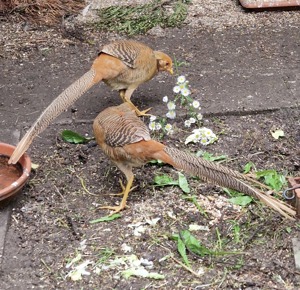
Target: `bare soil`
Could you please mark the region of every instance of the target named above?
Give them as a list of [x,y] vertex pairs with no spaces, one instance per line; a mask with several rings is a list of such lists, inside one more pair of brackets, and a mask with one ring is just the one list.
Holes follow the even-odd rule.
[[[119,104],[120,98],[102,84],[88,93],[34,141],[29,151],[32,161],[40,166],[32,172],[31,177],[22,194],[13,203],[11,223],[8,231],[0,276],[2,289],[300,289],[299,272],[295,269],[291,238],[299,235],[299,224],[282,218],[259,202],[254,202],[246,207],[235,206],[227,201],[228,195],[221,188],[206,184],[193,177],[188,177],[191,190],[189,198],[177,187],[155,187],[153,180],[156,175],[167,174],[176,179],[178,173],[172,167],[150,164],[135,170],[135,187],[128,198],[128,208],[121,213],[121,218],[108,222],[90,224],[91,221],[107,215],[109,211],[97,209],[101,205],[111,205],[120,202],[120,196],[108,195],[120,191],[119,179],[125,180],[118,170],[96,146],[68,144],[61,139],[60,132],[66,128],[92,137],[92,121],[99,112],[106,107]],[[224,164],[241,172],[246,162],[253,162],[257,169],[275,169],[287,176],[300,176],[299,86],[299,32],[284,24],[256,28],[248,27],[217,29],[198,22],[199,28],[168,29],[159,36],[151,34],[135,38],[172,54],[187,64],[179,68],[179,73],[187,75],[193,90],[193,97],[199,96],[205,117],[204,124],[220,136],[218,142],[207,147],[196,145],[184,146],[184,140],[189,132],[181,125],[185,117],[182,113],[177,121],[177,129],[174,135],[164,137],[159,141],[195,153],[199,150],[228,156]],[[120,36],[78,30],[76,35],[53,29],[39,27],[26,31],[18,24],[5,23],[6,39],[10,39],[11,47],[4,41],[1,47],[1,85],[0,106],[1,126],[20,129],[22,135],[47,104],[69,84],[88,69],[99,45]],[[173,235],[184,229],[188,229],[192,223],[203,227],[199,230],[191,232],[207,247],[214,250],[241,252],[233,255],[198,257],[188,252],[192,270],[184,269]],[[160,76],[138,89],[133,99],[142,108],[153,107],[152,112],[159,116],[166,112],[160,98],[171,94],[174,80],[164,74]],[[128,265],[107,268],[111,261],[132,254],[153,262],[151,271],[165,275],[163,280],[137,277],[123,278],[121,273]],[[86,268],[90,275],[83,275],[82,280],[73,281],[67,276],[72,267],[65,266],[80,253],[83,257],[75,265],[88,260],[92,262]],[[288,77],[283,80],[274,73],[267,84],[259,81],[267,72],[284,71]],[[269,132],[278,128],[284,130],[285,136],[276,141]],[[205,211],[206,216],[190,201],[193,195]],[[21,42],[11,34],[12,27],[20,29],[16,32],[25,41]],[[244,66],[242,81],[233,72]],[[272,87],[277,87],[278,82],[283,83],[280,92],[273,92]],[[139,236],[135,234],[139,225],[145,229]],[[130,252],[125,252],[123,244],[132,247]],[[263,95],[267,96],[263,101],[258,99]],[[279,48],[276,37],[281,39]],[[230,82],[223,81],[229,75]],[[78,36],[85,37],[83,43]]]

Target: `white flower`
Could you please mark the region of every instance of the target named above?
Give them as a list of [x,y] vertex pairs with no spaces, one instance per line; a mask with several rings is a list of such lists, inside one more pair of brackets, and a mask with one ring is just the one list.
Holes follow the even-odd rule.
[[152,115],[151,114],[150,119],[151,122],[156,120],[158,118],[156,116]]
[[195,123],[196,121],[196,119],[192,117],[189,119],[189,120],[191,124]]
[[206,145],[210,144],[210,140],[208,138],[202,137],[204,138],[201,138],[200,142],[201,144],[206,146]]
[[156,122],[153,121],[149,123],[149,129],[152,131],[156,130]]
[[190,135],[186,138],[185,143],[186,144],[187,144],[191,142],[197,143],[199,141],[200,137],[200,135],[196,133]]
[[157,130],[157,131],[161,129],[162,127],[160,123],[156,123],[155,130]]
[[173,110],[170,111],[166,114],[167,118],[171,119],[175,119],[176,117],[176,112]]
[[182,83],[178,85],[181,91],[186,88],[186,84],[184,83]]
[[217,140],[217,136],[212,132],[212,130],[205,127],[202,128],[194,129],[192,134],[186,138],[185,144],[192,142],[196,143],[199,142],[203,145],[207,145],[212,143]]
[[177,78],[177,83],[185,83],[186,79],[185,76],[182,75]]
[[190,93],[191,93],[189,89],[185,88],[184,87],[181,91],[181,94],[186,97],[190,95]]
[[197,114],[197,119],[200,120],[204,119],[203,118],[203,115],[200,113]]
[[173,89],[173,92],[177,94],[177,92],[178,94],[181,90],[179,86],[175,86]]
[[200,102],[196,100],[195,99],[192,103],[192,106],[195,108],[199,108],[200,106]]
[[169,110],[175,110],[176,106],[176,104],[172,101],[170,101],[170,103],[169,101],[167,105],[168,109]]
[[166,130],[168,134],[172,134],[173,133],[173,129],[172,125],[168,123],[168,124],[165,125],[165,130]]
[[190,120],[186,120],[184,123],[185,128],[186,127],[190,127],[191,125],[191,124]]
[[163,102],[167,103],[168,101],[168,96],[164,96],[163,98]]

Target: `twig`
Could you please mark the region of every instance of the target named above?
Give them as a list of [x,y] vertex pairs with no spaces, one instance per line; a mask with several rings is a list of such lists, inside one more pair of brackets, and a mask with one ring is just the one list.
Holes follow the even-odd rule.
[[91,195],[96,196],[98,195],[92,193],[86,188],[85,184],[84,179],[77,175],[77,177],[78,177],[85,192]]
[[191,273],[197,277],[200,277],[200,275],[198,274],[190,268],[188,267],[184,264],[175,258],[174,258],[172,254],[170,256],[171,260],[172,259],[181,266]]
[[41,258],[41,261],[42,263],[46,268],[49,272],[50,273],[52,273],[53,272],[51,268],[47,265],[45,261]]
[[160,244],[158,244],[159,246],[163,248],[169,252],[169,257],[172,259],[178,264],[191,273],[197,277],[200,277],[200,275],[198,274],[190,268],[189,267],[185,265],[181,262],[175,258],[174,257],[172,252],[171,251],[171,250]]

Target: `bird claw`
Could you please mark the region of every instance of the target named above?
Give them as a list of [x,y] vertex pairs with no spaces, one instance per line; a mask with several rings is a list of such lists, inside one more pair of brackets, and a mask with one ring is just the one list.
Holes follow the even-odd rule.
[[102,206],[98,208],[101,209],[105,209],[114,210],[108,215],[110,216],[116,213],[118,213],[127,207],[126,203],[125,205],[120,204],[122,205],[116,206]]

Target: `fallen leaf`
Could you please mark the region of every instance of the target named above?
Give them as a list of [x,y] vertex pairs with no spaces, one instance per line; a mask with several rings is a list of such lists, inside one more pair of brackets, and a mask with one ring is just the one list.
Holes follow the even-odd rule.
[[95,220],[90,221],[90,224],[93,224],[101,222],[106,222],[111,221],[117,219],[121,217],[121,214],[117,213],[116,214],[105,216]]

